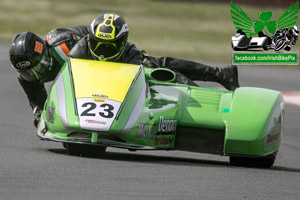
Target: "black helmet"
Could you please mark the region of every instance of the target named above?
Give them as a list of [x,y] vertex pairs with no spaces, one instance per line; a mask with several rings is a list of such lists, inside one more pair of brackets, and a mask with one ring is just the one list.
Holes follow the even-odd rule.
[[23,32],[21,33],[20,33],[13,39],[12,44],[9,51],[9,55],[12,66],[20,73],[23,78],[29,81],[34,81],[36,80],[35,73],[30,70],[38,64],[43,62],[43,65],[46,61],[43,56],[48,56],[48,51],[47,49],[45,40],[39,36],[31,32]]
[[123,17],[115,13],[108,13],[99,16],[93,20],[90,26],[89,31],[89,48],[93,56],[98,60],[113,61],[117,60],[123,53],[125,49],[127,43],[128,33],[128,26]]

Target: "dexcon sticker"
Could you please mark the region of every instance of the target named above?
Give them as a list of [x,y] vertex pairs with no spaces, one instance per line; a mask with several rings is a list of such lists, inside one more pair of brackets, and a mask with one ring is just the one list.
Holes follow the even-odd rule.
[[160,116],[160,118],[157,132],[157,136],[155,139],[154,144],[157,145],[168,145],[172,144],[175,138],[175,134],[177,129],[177,120],[169,120],[164,119],[164,116]]
[[162,135],[171,135],[175,133],[177,128],[177,120],[164,120],[164,117],[162,116],[160,116],[160,119],[158,129],[158,133],[160,133]]
[[107,99],[106,100],[105,102],[96,102],[95,103],[94,98],[81,98],[77,99],[77,105],[80,124],[81,129],[100,131],[109,131],[109,130],[118,111],[120,107],[121,103],[119,102]]

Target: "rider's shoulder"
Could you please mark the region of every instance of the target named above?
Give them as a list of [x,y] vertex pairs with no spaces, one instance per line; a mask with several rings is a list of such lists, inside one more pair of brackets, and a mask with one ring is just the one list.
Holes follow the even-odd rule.
[[74,26],[59,28],[53,30],[49,32],[45,35],[43,37],[47,42],[50,47],[53,47],[66,42],[70,42],[74,45],[86,35],[88,34],[88,25],[74,25]]
[[128,41],[126,45],[125,51],[120,59],[121,62],[135,64],[141,64],[142,62],[142,56],[144,51],[139,50],[134,43]]
[[87,35],[85,36],[80,40],[77,43],[71,50],[69,54],[69,57],[75,58],[79,58],[86,59],[90,58],[88,47],[88,37]]

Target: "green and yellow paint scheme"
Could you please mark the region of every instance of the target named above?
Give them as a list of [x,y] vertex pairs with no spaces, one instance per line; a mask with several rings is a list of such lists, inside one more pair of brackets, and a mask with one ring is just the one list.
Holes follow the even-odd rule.
[[132,150],[179,150],[230,156],[234,158],[246,157],[255,158],[262,158],[271,162],[270,167],[273,163],[279,148],[282,131],[284,103],[280,92],[272,90],[259,88],[243,87],[230,91],[190,86],[174,83],[175,73],[168,69],[158,68],[152,69],[147,66],[77,59],[70,58],[63,66],[52,86],[47,99],[37,131],[39,138],[70,144],[97,145],[104,147],[111,147],[126,148]]

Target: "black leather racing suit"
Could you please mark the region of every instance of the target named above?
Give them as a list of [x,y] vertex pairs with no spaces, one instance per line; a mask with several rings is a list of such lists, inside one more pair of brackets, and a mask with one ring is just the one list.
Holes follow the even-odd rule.
[[[141,64],[143,59],[145,55],[145,52],[143,51],[138,50],[134,44],[129,42],[128,41],[124,51],[124,52],[121,57],[117,60],[115,62],[123,63],[136,64]],[[89,35],[87,35],[81,39],[73,48],[70,52],[69,55],[69,57],[75,58],[88,59],[92,60],[96,60],[89,50],[88,41]]]
[[[187,60],[179,59],[168,57],[153,57],[146,54],[145,51],[137,49],[137,47],[132,43],[128,41],[124,52],[120,58],[114,62],[126,63],[133,64],[142,64],[149,67],[158,68],[158,67],[167,68],[173,70],[176,74],[176,82],[184,84],[192,85],[197,86],[193,80],[210,81],[218,82],[224,85],[221,81],[226,79],[231,78],[232,75],[228,73],[226,74],[220,69],[216,67],[212,67],[196,62]],[[85,59],[96,60],[89,50],[88,42],[89,36],[87,35],[79,41],[73,48],[70,52],[69,57]]]
[[[88,29],[89,25],[76,25],[69,27],[63,28],[59,28],[52,31],[43,36],[46,41],[48,52],[49,50],[52,61],[52,65],[51,69],[44,69],[40,75],[40,79],[32,82],[25,80],[20,74],[18,77],[19,82],[26,94],[30,104],[33,110],[36,110],[36,109],[41,110],[43,109],[44,103],[47,97],[47,93],[43,83],[53,81],[59,71],[67,58],[69,52],[78,41],[84,36],[88,34]],[[38,119],[34,120],[35,126],[38,121]],[[39,116],[36,117],[39,118]],[[35,116],[35,111],[34,112]]]

